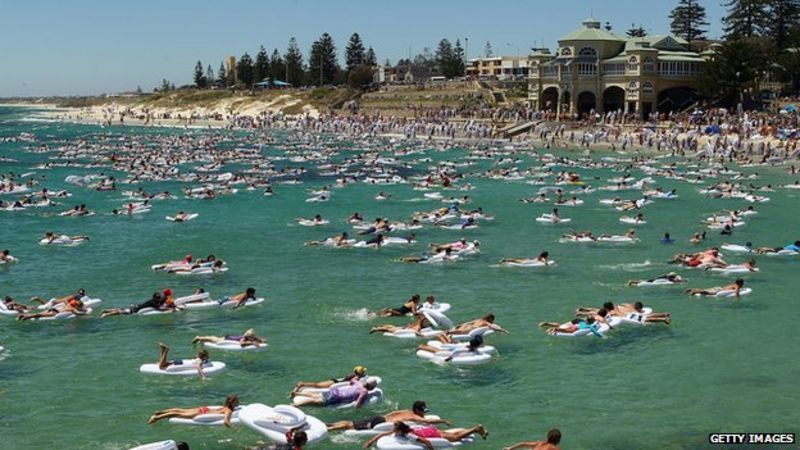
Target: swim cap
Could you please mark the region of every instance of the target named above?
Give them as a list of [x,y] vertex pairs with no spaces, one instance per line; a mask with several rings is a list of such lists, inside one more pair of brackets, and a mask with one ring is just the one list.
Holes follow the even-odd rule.
[[354,373],[360,376],[363,376],[367,371],[366,367],[362,366],[358,365],[360,366],[355,366],[353,370]]
[[164,297],[165,296],[169,296],[173,294],[173,290],[169,288],[167,288],[163,290]]

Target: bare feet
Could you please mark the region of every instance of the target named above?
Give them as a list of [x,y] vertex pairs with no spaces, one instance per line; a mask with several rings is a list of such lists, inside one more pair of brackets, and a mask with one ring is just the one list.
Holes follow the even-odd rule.
[[488,437],[489,433],[482,425],[478,425],[476,428],[476,430],[481,436],[484,440]]
[[148,425],[150,425],[156,422],[159,419],[157,419],[155,414],[154,414],[147,420]]
[[157,345],[159,348],[159,349],[168,351],[171,349],[167,345],[161,342],[158,342]]

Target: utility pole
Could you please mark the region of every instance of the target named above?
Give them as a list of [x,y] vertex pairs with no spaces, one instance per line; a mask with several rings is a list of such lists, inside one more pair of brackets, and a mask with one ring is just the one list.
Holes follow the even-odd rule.
[[323,84],[323,56],[321,51],[320,53],[320,86],[324,85]]

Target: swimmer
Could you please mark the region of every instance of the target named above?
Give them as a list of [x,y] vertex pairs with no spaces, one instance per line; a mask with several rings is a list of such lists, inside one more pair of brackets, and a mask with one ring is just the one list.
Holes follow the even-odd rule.
[[482,425],[478,425],[468,428],[450,432],[438,430],[436,427],[429,427],[411,428],[404,422],[396,422],[392,431],[379,434],[373,437],[363,445],[365,449],[369,448],[384,436],[389,436],[393,435],[406,438],[412,437],[428,449],[432,450],[435,449],[428,439],[439,438],[444,439],[450,442],[458,442],[465,438],[477,433],[485,440],[489,434]]
[[318,382],[298,382],[295,386],[291,393],[293,394],[300,391],[304,388],[318,388],[323,389],[328,388],[337,383],[348,382],[350,383],[364,379],[367,375],[367,368],[358,364],[349,375],[339,378],[333,378]]
[[408,314],[416,315],[419,305],[421,298],[419,294],[415,294],[405,302],[401,307],[397,308],[386,308],[377,313],[381,316],[385,317],[400,316],[404,316]]
[[360,408],[367,399],[367,394],[378,386],[375,380],[364,379],[366,380],[351,381],[350,384],[342,386],[334,386],[328,391],[319,393],[313,392],[307,392],[293,393],[292,397],[299,395],[306,397],[296,404],[298,407],[307,406],[323,406],[340,405],[355,402],[355,408]]
[[229,395],[226,399],[222,407],[214,407],[202,406],[195,408],[173,408],[157,411],[148,419],[148,425],[151,425],[160,420],[168,418],[176,418],[193,419],[199,415],[214,414],[223,414],[223,424],[230,429],[231,425],[231,418],[234,411],[239,405],[239,398],[235,395]]
[[373,416],[363,420],[352,421],[346,420],[332,423],[327,425],[329,431],[346,430],[371,430],[376,426],[383,423],[410,422],[421,424],[439,424],[452,425],[451,421],[443,419],[429,418],[424,415],[428,412],[427,403],[423,401],[415,401],[410,410],[398,410],[382,415]]
[[192,345],[201,342],[219,343],[228,341],[231,342],[238,342],[242,348],[250,346],[257,346],[261,344],[265,344],[267,342],[265,338],[259,337],[255,333],[254,329],[250,328],[240,335],[210,336],[195,336],[192,341]]
[[219,300],[220,305],[221,304],[229,301],[236,302],[232,309],[236,309],[244,305],[251,300],[256,300],[255,294],[256,292],[255,288],[249,287],[243,292],[229,297],[225,297]]
[[[160,342],[156,344],[159,348],[160,353],[159,357],[158,366],[159,370],[166,370],[169,366],[180,365],[184,362],[181,359],[169,361],[167,359],[170,348],[166,345]],[[208,350],[202,349],[196,353],[194,365],[201,380],[205,380],[206,378],[203,368],[203,366],[210,363],[210,356]]]
[[429,321],[422,315],[417,315],[413,322],[403,327],[390,324],[379,325],[371,328],[369,333],[371,334],[379,332],[388,333],[392,333],[405,330],[414,331],[417,336],[422,337],[421,330],[425,328],[429,328],[431,325]]
[[731,284],[721,287],[717,287],[702,289],[687,289],[685,294],[691,295],[714,296],[720,292],[725,291],[733,291],[735,297],[739,298],[741,290],[744,285],[744,280],[740,278]]
[[561,432],[557,429],[551,429],[547,434],[547,439],[544,441],[520,442],[507,447],[504,447],[503,450],[515,450],[519,449],[540,450],[560,450],[559,444],[562,437]]

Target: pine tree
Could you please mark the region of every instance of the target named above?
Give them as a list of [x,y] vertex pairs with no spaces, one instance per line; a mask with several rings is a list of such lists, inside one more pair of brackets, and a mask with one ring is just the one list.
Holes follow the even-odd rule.
[[210,87],[214,84],[215,80],[215,76],[212,68],[210,64],[209,64],[206,69],[206,76],[205,74],[206,82],[206,87]]
[[377,66],[378,64],[376,55],[372,47],[369,47],[365,55],[364,62],[365,65],[372,66]]
[[263,45],[259,47],[259,51],[256,56],[255,62],[253,65],[253,79],[255,83],[261,82],[262,81],[269,76],[269,57]]
[[734,39],[754,37],[761,34],[767,21],[766,10],[767,0],[728,0],[723,5],[727,10],[727,15],[722,18],[723,28],[726,40]]
[[253,61],[249,54],[246,51],[239,60],[236,65],[236,76],[237,80],[243,84],[247,88],[251,88],[254,80],[254,72]]
[[742,101],[758,101],[753,95],[758,95],[758,83],[762,75],[763,68],[768,66],[774,58],[775,51],[774,42],[768,39],[756,37],[732,40],[725,42],[715,54],[714,58],[705,65],[703,75],[700,81],[700,91],[706,97],[713,100],[722,100],[725,105],[732,106]]
[[491,43],[487,41],[484,48],[484,54],[486,58],[490,58],[494,56],[493,49]]
[[691,44],[692,41],[705,38],[706,28],[709,24],[706,20],[706,15],[705,8],[698,3],[698,0],[679,0],[678,6],[672,10],[669,16],[671,20],[671,30],[673,34],[682,38]]
[[778,49],[782,50],[790,47],[790,36],[792,27],[797,25],[800,20],[800,0],[766,0],[767,6],[767,14],[771,19],[766,22],[764,27],[766,35],[773,39]]
[[452,69],[453,73],[453,77],[460,77],[464,76],[465,72],[465,52],[461,44],[460,39],[457,38],[453,51]]
[[206,87],[207,81],[203,67],[202,62],[198,60],[195,67],[193,79],[196,86],[201,89]]
[[314,84],[321,85],[329,84],[333,83],[337,76],[340,69],[337,61],[335,44],[332,37],[327,33],[323,33],[321,37],[316,41],[312,45],[309,56],[308,72],[309,78]]
[[626,35],[631,38],[641,38],[646,36],[647,34],[646,30],[640,25],[638,27],[634,24],[631,24],[631,28],[626,31]]
[[286,76],[286,65],[277,49],[274,49],[270,59],[269,66],[269,76],[271,80],[283,80]]
[[353,33],[345,49],[345,56],[346,70],[349,72],[354,68],[364,63],[365,55],[365,51],[363,43],[358,33]]
[[223,62],[221,62],[219,68],[217,72],[217,82],[218,86],[223,88],[227,86],[228,85],[227,80],[228,77],[226,71],[225,66]]
[[287,67],[286,70],[286,78],[285,82],[290,83],[294,86],[301,86],[303,82],[303,76],[304,72],[303,63],[303,58],[296,40],[293,36],[289,41],[289,42],[286,54],[284,59]]
[[[438,65],[440,73],[447,78],[451,78],[459,75],[459,61],[455,50],[449,40],[445,38],[439,42],[436,53],[436,62]],[[463,59],[460,64],[463,68]]]

